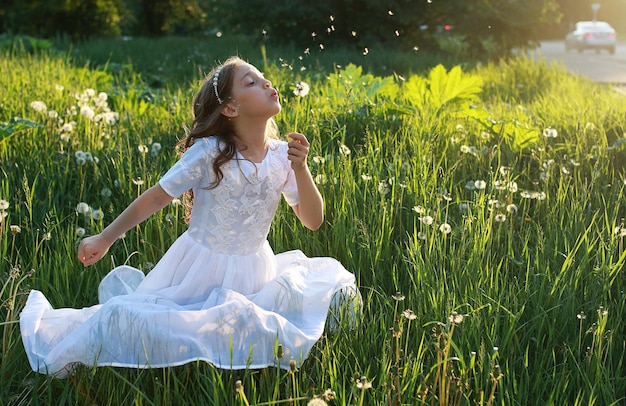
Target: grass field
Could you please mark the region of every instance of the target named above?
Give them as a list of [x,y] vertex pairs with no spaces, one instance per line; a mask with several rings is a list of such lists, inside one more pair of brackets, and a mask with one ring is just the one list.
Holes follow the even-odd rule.
[[[333,405],[530,405],[617,405],[626,402],[626,309],[624,287],[626,97],[606,87],[566,73],[562,66],[514,58],[488,64],[456,64],[423,54],[329,50],[310,54],[213,39],[198,41],[171,39],[100,40],[38,52],[4,49],[0,61],[0,329],[2,333],[0,404],[179,405],[305,404],[313,399]],[[31,372],[23,349],[18,326],[19,312],[30,288],[42,290],[55,307],[85,307],[96,303],[98,281],[115,265],[126,263],[148,271],[184,228],[183,213],[177,206],[168,206],[114,244],[107,258],[86,270],[74,257],[81,237],[98,232],[177,160],[174,145],[190,120],[190,101],[201,79],[214,63],[236,52],[259,66],[278,88],[284,105],[277,122],[284,133],[296,127],[313,141],[309,165],[326,202],[326,223],[315,233],[302,228],[285,205],[280,207],[269,239],[276,252],[299,248],[310,256],[334,256],[355,274],[364,299],[364,312],[357,326],[324,335],[300,370],[269,369],[230,372],[200,362],[169,369],[138,370],[82,367],[69,379],[54,379]],[[312,88],[303,99],[292,95],[293,86],[302,79]]]

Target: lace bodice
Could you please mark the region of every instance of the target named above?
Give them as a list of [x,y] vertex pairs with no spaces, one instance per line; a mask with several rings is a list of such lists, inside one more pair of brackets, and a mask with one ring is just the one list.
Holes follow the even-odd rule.
[[231,161],[222,166],[223,178],[218,187],[212,189],[208,188],[214,178],[212,162],[217,153],[217,140],[213,138],[205,138],[197,141],[161,179],[159,183],[167,193],[174,197],[179,196],[187,190],[193,189],[194,200],[188,232],[193,239],[215,252],[237,255],[247,255],[257,252],[265,242],[282,193],[290,205],[297,204],[297,188],[294,175],[287,157],[287,145],[286,141],[272,140],[266,156],[262,162],[256,163],[246,160],[239,154]]

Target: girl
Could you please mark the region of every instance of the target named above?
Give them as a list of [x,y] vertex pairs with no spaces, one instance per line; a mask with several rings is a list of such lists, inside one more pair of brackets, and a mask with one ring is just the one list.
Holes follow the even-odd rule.
[[232,57],[211,72],[193,101],[193,122],[184,141],[186,150],[179,160],[156,184],[141,195],[99,234],[83,239],[78,250],[78,259],[87,267],[102,258],[116,239],[188,190],[193,200],[188,230],[179,237],[147,276],[137,269],[127,266],[116,267],[102,281],[99,288],[99,304],[84,309],[53,309],[40,291],[32,290],[20,319],[23,342],[33,370],[62,377],[70,371],[74,363],[142,368],[172,366],[202,359],[220,368],[241,369],[279,365],[288,368],[290,363],[277,360],[276,347],[281,345],[283,359],[299,364],[322,334],[329,309],[338,298],[349,298],[352,304],[358,303],[359,296],[354,276],[332,258],[307,258],[300,250],[274,255],[266,238],[282,194],[304,226],[315,231],[323,222],[323,202],[307,166],[309,143],[303,134],[291,133],[289,142],[277,140],[273,117],[282,110],[277,92],[256,68],[237,57]]

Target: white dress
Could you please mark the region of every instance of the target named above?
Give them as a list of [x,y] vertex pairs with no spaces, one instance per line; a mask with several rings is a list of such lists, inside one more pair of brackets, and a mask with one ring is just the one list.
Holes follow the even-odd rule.
[[[292,358],[299,365],[322,334],[329,311],[338,301],[348,306],[352,318],[358,313],[360,297],[353,275],[333,258],[308,258],[299,250],[275,255],[266,238],[282,194],[290,206],[298,204],[297,185],[287,157],[287,143],[272,139],[267,155],[260,164],[237,158],[222,166],[223,179],[217,188],[207,189],[214,177],[211,163],[217,151],[217,140],[211,137],[198,140],[158,182],[168,194],[175,197],[190,189],[194,191],[194,203],[188,230],[179,237],[147,276],[137,269],[127,266],[116,267],[102,281],[99,288],[99,304],[83,309],[53,309],[41,291],[32,290],[20,318],[21,335],[33,371],[64,377],[76,363],[91,366],[115,366],[139,368],[174,366],[198,360],[206,361],[220,368],[237,369],[277,366],[288,368]],[[282,358],[276,357],[280,345]]]

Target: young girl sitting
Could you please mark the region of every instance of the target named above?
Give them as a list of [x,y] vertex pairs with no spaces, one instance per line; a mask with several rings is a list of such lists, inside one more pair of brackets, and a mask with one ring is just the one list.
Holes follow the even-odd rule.
[[[137,269],[127,266],[116,267],[102,281],[99,288],[100,304],[81,309],[53,309],[41,291],[31,290],[20,320],[23,342],[33,370],[62,377],[77,363],[89,366],[116,366],[142,368],[174,366],[202,359],[218,367],[231,369],[258,368],[277,365],[288,368],[292,358],[299,365],[322,334],[330,307],[338,298],[349,299],[353,305],[360,299],[353,275],[333,258],[308,258],[299,250],[275,255],[266,238],[282,194],[304,226],[316,230],[323,222],[323,201],[307,166],[309,143],[304,135],[291,132],[289,142],[278,140],[273,117],[282,110],[277,92],[256,68],[237,57],[232,57],[212,71],[193,100],[193,122],[184,140],[186,150],[177,163],[153,186],[141,195],[99,234],[84,239],[78,249],[78,258],[86,267],[102,259],[116,239],[185,192],[189,192],[193,200],[188,230],[179,237],[147,276]],[[277,359],[276,348],[282,346],[282,363]]]

